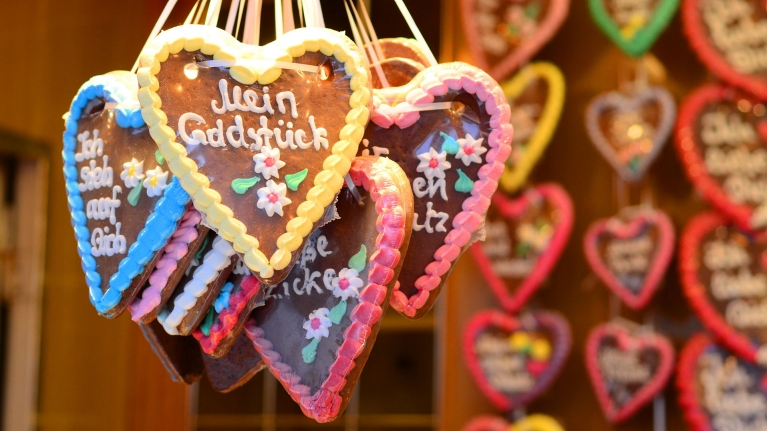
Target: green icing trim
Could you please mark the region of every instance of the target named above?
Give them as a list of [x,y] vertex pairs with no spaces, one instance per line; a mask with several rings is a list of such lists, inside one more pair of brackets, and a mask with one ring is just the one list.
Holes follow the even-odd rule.
[[203,243],[197,252],[194,258],[198,260],[202,258],[204,250],[206,247],[209,241],[210,237],[208,236],[206,236],[206,237],[203,242]]
[[459,150],[459,146],[456,140],[443,132],[440,132],[440,136],[444,139],[442,146],[442,150],[449,154],[453,155],[457,154]]
[[464,174],[460,168],[457,170],[459,177],[454,186],[456,191],[464,193],[470,193],[473,189],[474,184],[465,173]]
[[302,358],[305,363],[309,364],[313,363],[316,358],[316,351],[319,343],[319,339],[315,338],[306,346],[302,350]]
[[636,28],[629,38],[613,19],[605,7],[605,0],[588,0],[589,7],[592,17],[603,32],[622,50],[630,56],[639,57],[646,53],[652,46],[658,37],[665,29],[676,12],[680,0],[659,0],[651,14],[650,21]]
[[161,165],[165,163],[165,159],[160,150],[157,150],[155,154],[156,161]]
[[346,301],[342,300],[335,306],[331,309],[328,316],[332,323],[338,325],[346,313],[347,305]]
[[212,327],[214,320],[216,314],[213,306],[211,306],[208,311],[203,321],[200,325],[201,332],[206,336],[210,336],[210,328]]
[[141,192],[143,188],[143,182],[139,181],[139,182],[136,187],[134,187],[132,191],[129,194],[127,198],[128,202],[133,206],[136,206],[138,202],[141,195]]
[[361,245],[360,250],[348,261],[349,268],[353,269],[359,273],[363,271],[366,265],[366,255],[367,251],[365,245]]
[[261,180],[259,176],[256,176],[251,178],[238,178],[232,181],[231,187],[235,193],[239,194],[243,194]]
[[289,189],[296,192],[299,186],[306,178],[308,174],[308,167],[302,170],[293,174],[289,174],[285,176],[286,185]]

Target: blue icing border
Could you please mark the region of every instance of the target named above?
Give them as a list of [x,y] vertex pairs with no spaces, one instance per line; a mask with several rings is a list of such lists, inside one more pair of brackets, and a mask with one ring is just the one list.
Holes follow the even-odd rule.
[[121,300],[123,291],[129,287],[133,279],[144,271],[145,266],[159,249],[163,247],[176,229],[178,221],[184,213],[190,197],[183,189],[174,175],[171,183],[164,191],[163,197],[158,200],[144,227],[118,266],[117,272],[110,277],[108,290],[101,292],[101,277],[96,271],[96,262],[91,254],[90,233],[86,226],[87,219],[84,210],[84,204],[78,186],[78,173],[75,163],[78,124],[82,111],[90,100],[100,98],[119,104],[115,110],[117,124],[123,128],[137,128],[146,125],[141,115],[140,106],[129,88],[113,76],[100,75],[92,78],[80,87],[71,104],[70,111],[65,117],[65,131],[63,135],[63,170],[72,223],[77,241],[77,246],[89,291],[90,300],[99,313],[106,313],[115,307]]

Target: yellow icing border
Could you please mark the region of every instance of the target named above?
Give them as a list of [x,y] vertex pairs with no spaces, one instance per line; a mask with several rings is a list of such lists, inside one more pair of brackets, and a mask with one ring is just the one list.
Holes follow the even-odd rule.
[[[371,92],[369,74],[364,58],[354,44],[337,32],[323,29],[298,29],[287,33],[275,42],[259,47],[242,44],[227,33],[214,27],[191,25],[184,25],[162,32],[141,55],[141,66],[137,73],[140,87],[138,94],[143,116],[150,129],[150,133],[175,176],[179,178],[184,189],[192,196],[195,207],[206,215],[207,221],[224,239],[232,243],[237,252],[242,253],[247,266],[264,278],[272,277],[274,271],[286,268],[291,261],[292,253],[302,245],[304,238],[310,234],[314,223],[321,218],[341,188],[355,156],[369,118],[369,108]],[[322,170],[315,175],[314,186],[307,192],[306,200],[297,207],[297,216],[288,222],[285,233],[277,239],[277,251],[269,258],[259,250],[259,241],[247,233],[247,227],[233,215],[233,211],[221,202],[221,195],[211,188],[207,177],[198,172],[198,165],[188,157],[184,146],[176,142],[176,131],[167,126],[167,117],[161,109],[162,102],[157,93],[159,85],[156,75],[170,54],[176,54],[183,49],[192,52],[197,50],[218,60],[255,58],[289,62],[307,52],[321,52],[344,63],[346,75],[351,76],[350,85],[352,92],[349,102],[351,108],[345,118],[346,124],[340,131],[339,140],[331,146],[331,155],[325,159]],[[229,69],[231,77],[243,84],[268,84],[279,78],[282,69],[275,67],[261,69],[252,65],[235,65]]]
[[557,126],[563,107],[565,96],[565,85],[564,76],[557,66],[548,62],[536,62],[528,65],[510,80],[501,85],[509,104],[513,106],[512,99],[520,95],[534,78],[543,78],[549,83],[549,90],[546,102],[535,131],[526,146],[526,153],[518,163],[512,166],[511,157],[507,161],[505,170],[499,181],[502,188],[508,193],[512,193],[519,189],[525,182],[528,176],[548,145]]
[[565,431],[563,427],[554,419],[549,416],[541,414],[534,414],[525,417],[521,420],[510,426],[508,431]]

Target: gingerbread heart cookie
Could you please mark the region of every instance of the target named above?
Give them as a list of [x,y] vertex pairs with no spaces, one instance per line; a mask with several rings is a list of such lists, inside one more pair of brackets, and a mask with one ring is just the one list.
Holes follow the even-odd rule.
[[662,391],[672,373],[674,364],[674,351],[672,345],[665,337],[650,330],[630,332],[621,326],[612,324],[603,324],[594,328],[588,336],[585,353],[587,369],[605,417],[612,423],[620,423],[628,418]]
[[331,203],[341,188],[369,117],[370,83],[368,71],[360,52],[342,33],[316,28],[297,29],[262,47],[242,44],[224,31],[208,26],[184,25],[161,33],[142,55],[139,77],[142,113],[160,150],[204,217],[204,222],[230,243],[261,281],[275,283],[287,276],[308,235],[333,216]]
[[764,103],[752,97],[722,86],[706,85],[694,91],[683,101],[676,130],[676,145],[689,179],[716,208],[734,220],[742,229],[759,230],[767,226],[767,195],[764,191],[767,185],[767,110]]
[[462,431],[564,431],[564,429],[556,420],[549,416],[541,414],[532,414],[521,419],[512,424],[502,417],[492,416],[479,416],[473,419],[462,428]]
[[623,211],[617,216],[596,221],[589,227],[584,238],[584,251],[587,261],[594,272],[625,304],[634,309],[641,309],[649,302],[661,282],[673,254],[675,238],[673,225],[667,215],[659,210],[647,208],[629,208],[628,211]]
[[500,410],[509,411],[525,406],[544,392],[553,382],[561,370],[569,353],[571,345],[570,327],[567,321],[557,312],[542,311],[515,316],[492,310],[478,313],[470,320],[464,333],[464,352],[468,366],[481,390]]
[[764,46],[767,41],[767,13],[762,2],[755,0],[684,0],[682,7],[682,19],[683,27],[693,49],[706,67],[724,81],[754,94],[761,99],[767,98],[767,64]]
[[507,166],[499,183],[507,193],[512,193],[522,186],[549,143],[559,120],[565,99],[565,82],[561,71],[553,64],[546,62],[537,62],[526,66],[508,82],[501,84],[511,108],[511,120],[514,130],[511,155],[507,161]]
[[191,337],[170,336],[156,320],[148,324],[139,323],[141,330],[157,356],[170,375],[172,381],[189,385],[199,380],[202,376],[204,369],[201,350],[197,342]]
[[679,390],[679,402],[684,412],[684,416],[692,431],[760,430],[767,426],[767,375],[764,369],[752,363],[733,356],[726,348],[717,344],[705,334],[697,334],[685,346],[680,355],[677,377],[677,386]]
[[307,416],[319,422],[331,422],[343,412],[371,350],[409,243],[413,213],[412,193],[404,172],[393,162],[385,158],[359,157],[352,164],[350,174],[356,190],[343,189],[338,198],[337,207],[339,218],[318,229],[310,238],[291,274],[281,284],[266,286],[266,304],[253,310],[252,318],[246,325],[246,331],[270,369]]
[[681,239],[679,256],[682,287],[694,310],[707,328],[712,331],[723,344],[745,359],[767,365],[767,322],[765,310],[767,306],[767,236],[764,232],[754,235],[741,231],[716,213],[704,213],[698,215],[688,222]]
[[[429,66],[428,59],[421,49],[417,41],[411,39],[401,38],[380,39],[376,51],[383,54],[383,59],[378,59],[381,70],[386,78],[388,86],[395,87],[405,85],[419,72]],[[385,88],[378,74],[377,68],[371,65],[370,70],[373,89]]]
[[531,188],[515,199],[510,199],[501,194],[495,194],[485,222],[486,241],[472,245],[472,253],[481,271],[503,308],[510,312],[517,312],[544,281],[557,262],[567,242],[573,226],[573,209],[571,199],[562,187],[554,183],[546,183]]
[[73,100],[65,121],[64,146],[62,154],[69,209],[92,303],[99,313],[110,318],[119,315],[131,302],[153,270],[162,249],[175,230],[189,202],[189,196],[171,174],[162,159],[156,157],[157,149],[142,118],[136,97],[137,85],[135,75],[128,72],[114,72],[92,78],[82,86]]
[[[512,130],[509,120],[510,111],[504,95],[493,79],[479,69],[463,63],[450,63],[426,68],[404,86],[374,90],[372,119],[365,132],[359,154],[385,155],[401,166],[411,180],[415,201],[413,228],[414,247],[410,249],[392,297],[392,307],[409,318],[419,318],[431,308],[455,261],[470,244],[481,237],[484,217],[509,153]],[[419,111],[420,106],[444,103],[445,108]]]
[[589,0],[588,4],[592,16],[599,27],[622,51],[629,55],[636,57],[644,55],[651,47],[673,17],[679,5],[679,0],[636,0],[632,1],[610,0]]
[[266,366],[250,340],[245,333],[240,333],[227,353],[222,357],[217,359],[204,354],[202,356],[206,374],[211,385],[217,392],[228,393],[246,383],[256,374],[265,368]]
[[663,147],[672,129],[676,115],[676,108],[673,98],[667,90],[661,87],[647,87],[630,95],[614,92],[602,94],[591,101],[586,112],[586,126],[589,137],[593,143],[624,181],[635,183],[641,180],[652,163]]
[[477,65],[484,70],[488,70],[490,75],[497,80],[504,79],[515,69],[526,62],[534,55],[552,38],[567,16],[570,0],[523,0],[510,2],[503,0],[461,0],[461,13],[468,46]]

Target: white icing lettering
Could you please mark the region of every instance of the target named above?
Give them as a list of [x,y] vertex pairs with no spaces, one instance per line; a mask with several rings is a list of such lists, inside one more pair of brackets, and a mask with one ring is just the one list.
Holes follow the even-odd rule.
[[118,185],[114,185],[112,191],[112,198],[106,197],[93,199],[89,200],[86,206],[86,216],[88,219],[101,220],[108,218],[111,224],[115,225],[117,221],[115,211],[116,208],[120,207],[121,203],[117,196],[118,193],[122,193],[122,188]]
[[98,189],[102,187],[112,187],[113,183],[113,172],[112,168],[108,166],[108,156],[104,155],[102,158],[103,162],[103,166],[97,168],[95,159],[90,161],[88,166],[83,166],[80,171],[80,177],[84,182],[78,184],[78,187],[81,192]]
[[126,238],[120,233],[121,225],[119,221],[115,226],[115,233],[109,233],[109,227],[101,228],[95,228],[92,233],[90,242],[92,246],[91,253],[93,257],[106,256],[112,256],[115,254],[125,254],[127,247]]

